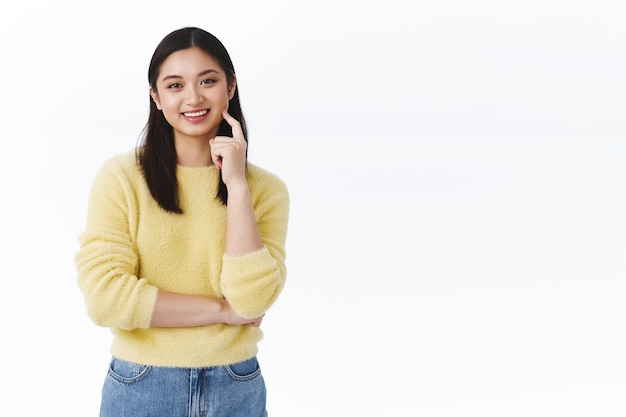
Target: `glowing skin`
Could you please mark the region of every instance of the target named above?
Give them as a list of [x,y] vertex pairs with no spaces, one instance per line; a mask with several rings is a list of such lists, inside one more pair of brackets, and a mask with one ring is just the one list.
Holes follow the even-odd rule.
[[165,118],[173,128],[175,144],[179,163],[186,166],[206,166],[212,164],[209,140],[215,138],[223,116],[222,111],[228,108],[228,104],[235,91],[236,81],[228,86],[226,75],[219,65],[209,54],[198,48],[193,47],[172,53],[162,64],[156,85],[156,91],[150,89],[150,93],[158,109],[162,111]]

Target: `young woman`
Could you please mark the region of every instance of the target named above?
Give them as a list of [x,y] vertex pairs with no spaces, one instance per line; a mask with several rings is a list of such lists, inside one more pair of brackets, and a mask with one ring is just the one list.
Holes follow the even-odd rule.
[[200,28],[186,27],[168,34],[156,48],[148,68],[150,111],[140,147],[107,160],[96,175],[89,197],[86,229],[81,235],[76,260],[78,284],[84,296],[89,317],[98,325],[112,328],[111,363],[102,388],[101,417],[178,416],[266,416],[266,390],[256,356],[263,316],[280,294],[286,278],[285,251],[289,205],[288,191],[282,179],[247,161],[247,131],[239,100],[237,78],[228,52],[217,38]]

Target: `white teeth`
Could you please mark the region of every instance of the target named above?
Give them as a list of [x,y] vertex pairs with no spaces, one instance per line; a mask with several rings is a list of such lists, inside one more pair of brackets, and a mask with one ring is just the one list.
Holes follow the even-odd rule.
[[198,117],[204,115],[208,113],[208,110],[202,110],[204,111],[195,112],[191,113],[193,112],[182,113],[187,117]]

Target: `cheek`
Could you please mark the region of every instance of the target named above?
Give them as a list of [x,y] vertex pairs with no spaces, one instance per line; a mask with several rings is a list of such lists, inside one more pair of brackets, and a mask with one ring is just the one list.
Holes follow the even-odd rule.
[[174,111],[166,106],[163,106],[162,109],[162,111],[167,120],[168,119],[174,114]]
[[179,108],[178,104],[173,101],[169,101],[166,99],[162,98],[160,102],[161,107],[164,114],[177,114]]
[[213,96],[213,101],[215,102],[228,103],[230,99],[230,95],[227,89],[225,88],[215,92]]
[[168,106],[167,103],[161,102],[162,111],[163,115],[167,122],[171,125],[177,121],[180,115],[179,116],[178,108],[176,107]]
[[220,94],[215,94],[210,97],[209,100],[211,104],[212,107],[217,108],[224,108],[228,109],[229,101],[229,96],[223,92],[218,93]]

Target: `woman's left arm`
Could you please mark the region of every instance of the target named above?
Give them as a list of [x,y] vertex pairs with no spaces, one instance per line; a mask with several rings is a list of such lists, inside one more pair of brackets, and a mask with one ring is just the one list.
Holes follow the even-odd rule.
[[[217,137],[211,140],[211,151],[214,164],[221,170],[223,180],[228,190],[226,247],[223,262],[221,282],[224,295],[236,312],[243,317],[251,318],[263,315],[276,299],[284,285],[286,275],[284,246],[286,237],[289,202],[287,190],[283,182],[277,179],[262,195],[257,197],[259,201],[254,203],[246,175],[245,163],[246,143],[238,122],[224,110],[223,117],[233,127],[233,137]],[[255,203],[258,209],[255,213]]]

